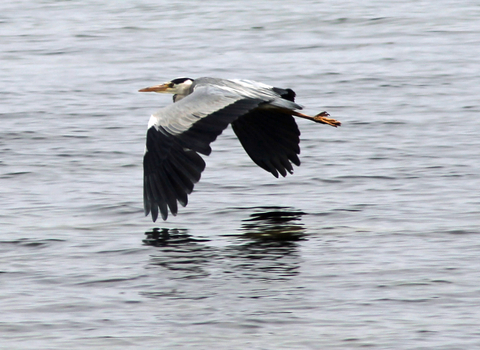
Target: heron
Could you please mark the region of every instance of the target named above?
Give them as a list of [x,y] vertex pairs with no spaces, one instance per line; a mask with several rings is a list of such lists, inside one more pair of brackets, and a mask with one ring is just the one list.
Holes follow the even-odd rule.
[[174,103],[159,110],[150,116],[146,138],[146,146],[143,163],[144,169],[144,183],[143,194],[145,216],[150,214],[154,223],[157,219],[159,211],[163,220],[167,219],[169,212],[175,216],[178,211],[178,203],[185,208],[188,202],[188,196],[193,190],[194,184],[198,182],[205,167],[205,162],[199,154],[208,156],[212,152],[210,144],[231,124],[232,128],[246,152],[256,164],[276,177],[293,173],[293,164],[299,167],[300,141],[300,132],[293,117],[305,118],[314,122],[336,127],[341,125],[340,121],[330,118],[328,113],[324,112],[311,116],[298,112],[303,107],[295,102],[296,95],[294,90],[275,87],[251,80],[225,79],[203,77],[198,79],[184,78],[177,78],[162,84],[140,89],[139,92],[172,93]]

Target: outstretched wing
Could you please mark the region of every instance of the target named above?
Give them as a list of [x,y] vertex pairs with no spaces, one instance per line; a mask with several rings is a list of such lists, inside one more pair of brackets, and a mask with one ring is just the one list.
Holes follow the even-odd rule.
[[195,183],[199,181],[201,174],[205,167],[205,161],[193,150],[184,148],[175,137],[165,134],[163,131],[152,126],[147,132],[146,151],[144,157],[144,205],[145,215],[152,214],[152,220],[156,221],[159,210],[164,221],[168,215],[167,205],[175,216],[178,210],[177,201],[184,206],[188,203],[187,195],[191,193]]
[[[234,121],[232,124],[233,129],[247,153],[256,164],[267,171],[271,172],[277,178],[279,173],[285,177],[288,172],[293,173],[292,163],[298,166],[301,164],[298,155],[300,154],[299,141],[300,132],[294,118],[290,115],[279,112],[273,109],[259,109],[250,112]],[[293,102],[296,95],[293,90],[273,87],[270,89],[285,100]]]
[[159,210],[164,221],[168,216],[168,209],[175,216],[178,210],[177,202],[185,206],[188,200],[187,195],[191,193],[195,183],[199,181],[201,174],[205,167],[205,163],[198,153],[208,155],[211,151],[210,145],[228,125],[239,117],[258,107],[262,103],[270,101],[259,98],[249,98],[241,95],[229,94],[209,86],[199,86],[194,92],[178,102],[160,110],[151,117],[147,134],[146,152],[144,158],[144,203],[145,215],[152,214],[152,220],[156,221]]
[[260,108],[254,110],[239,118],[232,123],[232,127],[244,148],[247,153],[256,164],[267,171],[271,172],[277,178],[279,173],[285,177],[288,172],[293,173],[292,163],[299,166],[300,162],[298,155],[300,152],[299,143],[300,132],[294,118],[290,115],[271,109],[264,109]]

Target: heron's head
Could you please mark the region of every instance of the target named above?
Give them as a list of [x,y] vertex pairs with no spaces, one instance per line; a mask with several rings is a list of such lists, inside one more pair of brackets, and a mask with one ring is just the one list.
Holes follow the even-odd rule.
[[189,94],[189,90],[193,82],[193,79],[187,78],[177,78],[170,81],[162,84],[149,87],[139,90],[139,92],[148,92],[167,93],[171,93],[176,95],[180,95],[184,96]]

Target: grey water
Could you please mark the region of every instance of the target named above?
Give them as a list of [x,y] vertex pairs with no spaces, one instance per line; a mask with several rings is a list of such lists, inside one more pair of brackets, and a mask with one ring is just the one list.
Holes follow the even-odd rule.
[[[247,1],[58,1],[1,1],[0,8],[0,349],[480,349],[480,20],[480,7],[477,1]],[[310,115],[325,110],[344,124],[338,129],[297,119],[301,132],[301,166],[285,178],[276,179],[250,161],[230,128],[216,140],[204,174],[190,197],[188,206],[166,222],[152,223],[142,210],[142,160],[148,115],[171,102],[171,96],[137,93],[138,89],[182,76],[251,79],[297,91],[297,100]]]

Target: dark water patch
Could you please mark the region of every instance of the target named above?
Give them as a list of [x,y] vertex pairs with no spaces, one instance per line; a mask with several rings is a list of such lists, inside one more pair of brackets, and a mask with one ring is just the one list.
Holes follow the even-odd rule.
[[386,20],[391,18],[387,17],[376,17],[374,18],[370,18],[369,21],[381,21]]
[[142,278],[142,276],[133,276],[135,277],[123,278],[109,278],[94,280],[87,281],[76,283],[74,284],[79,285],[88,285],[107,284],[117,283],[121,282],[124,283],[130,281],[136,280]]
[[317,45],[309,45],[303,46],[303,45],[295,47],[295,51],[300,51],[315,50],[325,48],[325,45],[315,44]]
[[119,255],[126,255],[135,254],[139,252],[144,250],[145,249],[137,248],[132,248],[128,249],[118,249],[106,250],[98,251],[97,254],[107,254],[116,256]]
[[454,282],[446,280],[431,280],[432,283],[445,284],[453,284]]
[[43,247],[51,245],[55,243],[61,242],[65,242],[65,240],[59,239],[41,239],[37,240],[29,238],[20,238],[22,239],[14,240],[8,240],[0,241],[0,245],[16,245],[24,247]]
[[124,126],[106,126],[102,128],[105,130],[120,130],[124,129]]
[[453,229],[455,230],[451,230],[445,231],[445,233],[455,235],[462,235],[479,234],[480,232],[480,231],[476,230],[460,229]]
[[334,20],[333,19],[333,24],[342,24],[347,22],[348,20],[349,22],[349,18],[343,17],[339,18],[338,18]]
[[349,121],[348,124],[355,125],[369,125],[376,124],[379,122],[370,122],[366,121],[352,120],[354,121]]
[[140,292],[140,295],[142,295],[149,298],[162,298],[166,297],[171,299],[184,300],[201,300],[211,298],[212,296],[211,294],[199,295],[198,294],[194,295],[190,293],[183,291],[174,290],[170,291],[162,291],[154,292],[156,291],[148,292]]
[[364,179],[383,180],[395,180],[399,179],[396,177],[377,175],[340,175],[342,176],[338,176],[335,178],[346,179]]
[[316,177],[311,179],[313,180],[311,181],[316,181],[326,183],[340,183],[344,182],[342,180],[330,179],[320,178]]
[[418,281],[400,282],[396,282],[389,284],[380,284],[375,287],[380,288],[387,288],[397,290],[398,287],[420,287],[431,286],[435,287],[436,285],[449,284],[453,284],[455,283],[447,280],[425,280],[423,281]]
[[[91,137],[87,135],[65,134],[62,134],[64,135],[61,135],[61,137],[66,138],[83,139],[87,139]],[[83,131],[78,131],[81,132]]]
[[56,51],[47,51],[42,53],[43,55],[48,56],[65,55],[72,54],[70,53],[79,52],[75,50],[58,50]]
[[423,286],[427,286],[432,285],[432,283],[428,281],[425,281],[421,282],[400,282],[396,283],[396,286],[403,287]]
[[74,36],[75,38],[88,39],[96,39],[103,38],[106,36],[95,34],[75,34]]
[[19,177],[23,175],[32,174],[32,172],[24,171],[20,171],[22,172],[17,172],[7,173],[0,175],[0,178],[6,178],[4,179],[13,178]]
[[125,27],[121,27],[120,30],[133,31],[140,31],[144,30],[144,28],[136,26],[123,26]]
[[363,209],[351,208],[340,208],[336,209],[333,209],[333,211],[346,212],[359,212],[363,211]]
[[423,330],[418,330],[417,332],[422,334],[433,333],[431,334],[435,333],[439,333],[436,331],[429,330],[421,329]]
[[386,125],[405,125],[409,123],[402,121],[384,121],[386,122],[382,122],[381,124]]
[[432,299],[435,299],[435,297],[433,297],[429,299],[425,298],[411,299],[403,299],[385,298],[377,299],[377,301],[384,302],[391,302],[410,303],[426,303],[432,301]]

